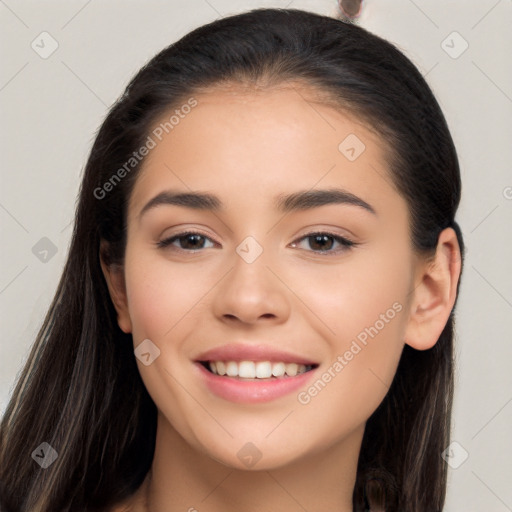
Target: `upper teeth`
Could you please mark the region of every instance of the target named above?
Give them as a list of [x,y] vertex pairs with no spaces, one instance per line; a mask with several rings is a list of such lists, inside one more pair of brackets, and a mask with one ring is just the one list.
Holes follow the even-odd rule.
[[248,361],[234,362],[236,361],[209,361],[209,367],[212,372],[218,375],[226,375],[230,377],[253,378],[262,378],[281,377],[285,374],[292,377],[305,372],[313,367],[302,364],[278,362],[274,363],[267,361],[260,362]]

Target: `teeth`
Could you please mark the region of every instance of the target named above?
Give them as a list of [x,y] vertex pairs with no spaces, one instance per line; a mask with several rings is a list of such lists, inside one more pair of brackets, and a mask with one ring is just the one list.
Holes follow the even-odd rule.
[[[210,369],[214,372],[212,373],[216,373],[221,376],[226,374],[226,367],[224,363],[225,362],[219,361],[218,362],[214,362],[210,363]],[[213,369],[212,367],[213,364]]]
[[226,374],[230,377],[234,377],[238,376],[238,364],[235,362],[227,362],[226,365]]
[[298,365],[294,363],[293,363],[286,365],[286,374],[290,376],[296,376],[298,372]]
[[285,374],[286,370],[286,366],[285,363],[274,363],[272,366],[272,375],[275,377],[281,377]]
[[256,363],[255,368],[255,377],[258,378],[270,378],[272,375],[272,365],[270,362],[266,361],[264,362],[260,362]]
[[256,366],[254,362],[248,361],[243,361],[238,364],[238,376],[244,378],[255,378],[256,376]]
[[281,377],[285,375],[292,377],[303,373],[312,369],[312,366],[307,366],[302,364],[292,363],[286,363],[280,362],[274,363],[267,361],[243,361],[239,362],[231,361],[208,361],[210,370],[215,374],[223,376],[226,375],[229,377],[237,377],[245,379],[265,379]]

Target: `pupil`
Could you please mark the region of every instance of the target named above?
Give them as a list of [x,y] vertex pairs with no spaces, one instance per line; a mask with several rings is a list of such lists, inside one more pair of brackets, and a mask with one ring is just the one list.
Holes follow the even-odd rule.
[[187,245],[191,239],[195,239],[195,242],[197,243],[192,242],[192,244],[190,244],[193,248],[198,246],[197,245],[201,246],[197,242],[203,237],[200,235],[194,234],[190,234],[185,237],[187,241]]
[[[320,249],[326,249],[325,244],[322,243],[322,239],[325,243],[325,239],[329,239],[333,238],[327,235],[314,235],[312,238],[314,239],[314,243],[313,245],[318,243],[320,247],[318,248]],[[313,248],[314,250],[318,250],[319,249],[314,247]],[[332,241],[331,243],[330,245],[332,245]],[[326,248],[330,248],[330,246],[329,247]]]

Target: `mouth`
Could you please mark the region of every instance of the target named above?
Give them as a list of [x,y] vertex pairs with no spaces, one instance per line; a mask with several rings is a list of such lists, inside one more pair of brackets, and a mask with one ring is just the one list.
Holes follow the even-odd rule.
[[301,388],[305,387],[314,377],[320,364],[302,353],[276,348],[277,343],[263,344],[238,343],[227,344],[209,349],[193,358],[196,374],[209,393],[228,401],[236,403],[254,404],[268,402],[279,399],[285,399]]
[[243,381],[260,381],[292,378],[311,371],[317,368],[319,364],[309,364],[263,361],[251,361],[249,360],[239,361],[204,360],[206,361],[196,361],[200,364],[209,372],[215,375]]

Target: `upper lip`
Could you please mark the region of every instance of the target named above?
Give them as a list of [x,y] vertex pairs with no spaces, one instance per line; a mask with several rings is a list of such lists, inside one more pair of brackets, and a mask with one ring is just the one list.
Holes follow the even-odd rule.
[[306,357],[286,351],[277,349],[271,346],[265,345],[254,345],[232,343],[213,348],[199,355],[195,361],[233,361],[237,362],[244,361],[267,361],[274,362],[295,363],[307,365],[317,365],[318,363]]

